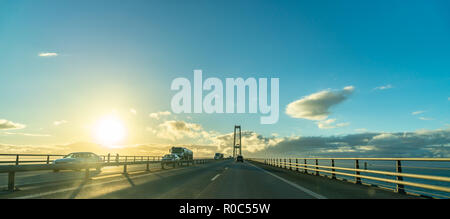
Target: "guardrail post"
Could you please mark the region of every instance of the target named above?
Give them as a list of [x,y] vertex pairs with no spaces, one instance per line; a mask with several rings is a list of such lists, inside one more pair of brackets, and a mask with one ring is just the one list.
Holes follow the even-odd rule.
[[86,168],[85,175],[85,180],[89,180],[90,176],[90,172],[89,168]]
[[358,171],[359,167],[359,160],[356,159],[355,162],[355,170],[356,168],[355,175],[356,173],[355,182],[357,184],[361,184],[361,178],[357,176],[360,175],[360,172]]
[[320,175],[318,169],[319,171],[318,163],[318,159],[315,160],[316,170],[316,175],[319,176]]
[[123,173],[126,174],[127,172],[127,164],[124,164]]
[[119,163],[119,154],[116,154],[116,162]]
[[15,172],[8,172],[8,190],[10,191],[14,191],[15,189]]
[[331,164],[333,168],[332,169],[332,179],[336,179],[335,168],[334,170],[335,164],[335,160],[333,159],[331,159]]
[[107,162],[110,163],[110,153],[108,153],[108,155]]
[[[404,186],[403,184],[397,184],[396,189],[397,193],[405,193]],[[398,160],[396,162],[396,172],[398,173],[402,173],[402,169],[401,162],[402,161]],[[403,177],[401,176],[396,176],[396,180],[399,181],[403,181]]]
[[147,161],[146,166],[146,171],[150,171],[149,165],[149,161]]
[[307,164],[307,159],[304,159],[304,164],[305,164],[304,168],[305,166],[304,173],[306,173],[307,175],[308,172],[306,168],[308,167]]
[[137,162],[136,161],[136,156],[134,156],[133,163]]
[[19,155],[16,155],[16,163],[14,164],[19,165]]
[[289,160],[289,170],[292,170],[291,159],[290,157]]
[[364,170],[367,170],[367,162],[364,162]]
[[296,158],[296,171],[298,171],[298,158]]
[[284,168],[287,169],[286,157],[285,159],[284,157]]
[[48,154],[47,157],[46,164],[49,164],[50,162],[50,156]]

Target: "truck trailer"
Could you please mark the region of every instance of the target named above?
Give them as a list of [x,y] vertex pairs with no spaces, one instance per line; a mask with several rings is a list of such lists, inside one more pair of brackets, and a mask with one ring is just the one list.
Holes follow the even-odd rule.
[[170,149],[170,153],[173,154],[177,155],[182,160],[193,160],[193,152],[190,150],[186,148],[182,147],[173,147]]

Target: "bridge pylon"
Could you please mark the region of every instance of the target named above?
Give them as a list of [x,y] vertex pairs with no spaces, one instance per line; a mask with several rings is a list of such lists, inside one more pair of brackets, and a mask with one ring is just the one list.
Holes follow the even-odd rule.
[[234,134],[233,151],[233,156],[235,159],[238,155],[242,155],[241,134],[241,126],[239,125],[235,125],[234,130]]

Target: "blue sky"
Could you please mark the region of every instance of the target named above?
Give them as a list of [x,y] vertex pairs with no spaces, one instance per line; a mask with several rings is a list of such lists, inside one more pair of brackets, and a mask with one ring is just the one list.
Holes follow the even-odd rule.
[[[239,123],[246,129],[268,136],[276,133],[280,136],[319,136],[346,135],[361,132],[411,132],[423,129],[432,130],[448,128],[450,113],[450,73],[450,3],[446,1],[318,1],[179,1],[55,0],[1,0],[0,5],[0,94],[1,103],[0,119],[26,125],[26,128],[2,131],[52,135],[46,139],[4,134],[0,143],[15,144],[61,144],[67,141],[89,141],[89,133],[83,132],[84,123],[95,121],[99,116],[113,109],[123,112],[131,108],[135,109],[139,118],[133,120],[129,143],[166,142],[165,140],[147,136],[145,129],[157,127],[163,121],[149,121],[148,114],[170,110],[170,99],[176,93],[170,90],[170,82],[177,77],[193,78],[193,69],[202,69],[204,77],[280,78],[280,120],[274,125],[259,125],[259,115],[212,114],[171,115],[170,119],[184,121],[201,125],[204,130],[226,133],[231,132],[234,124]],[[288,104],[321,91],[337,92],[347,86],[354,86],[354,91],[346,99],[330,108],[327,119],[336,119],[334,124],[343,123],[342,127],[319,129],[317,120],[293,118],[285,113]],[[67,121],[65,129],[53,127],[53,122],[62,120]],[[37,54],[55,52],[58,56],[42,57]]]

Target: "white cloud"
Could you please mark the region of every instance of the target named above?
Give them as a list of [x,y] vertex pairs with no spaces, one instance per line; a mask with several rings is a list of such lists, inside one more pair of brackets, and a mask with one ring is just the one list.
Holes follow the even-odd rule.
[[207,135],[207,133],[203,130],[202,126],[198,124],[181,121],[169,120],[171,121],[166,121],[159,125],[157,129],[152,129],[150,128],[146,129],[156,134],[159,138],[168,139],[174,141],[179,139],[188,138],[196,138]]
[[360,129],[355,129],[356,132],[361,132],[364,133],[369,131],[365,128],[358,128]]
[[130,113],[134,114],[135,116],[137,113],[137,112],[134,108],[130,108]]
[[334,125],[336,119],[327,119],[329,120],[324,120],[317,122],[318,128],[323,129],[329,129],[348,126],[351,124],[349,123],[338,123]]
[[425,113],[425,111],[417,111],[410,113],[413,115],[417,115]]
[[55,121],[52,123],[56,126],[57,126],[68,123],[66,120],[61,120],[59,121]]
[[46,134],[40,134],[24,133],[18,133],[6,132],[3,134],[10,135],[19,135],[33,137],[49,137],[52,135]]
[[420,121],[421,120],[427,121],[434,120],[433,118],[423,117],[419,117]]
[[4,119],[0,119],[0,130],[17,129],[22,129],[26,127],[26,125],[21,124],[12,122]]
[[[261,151],[270,147],[275,146],[281,142],[289,138],[278,137],[273,135],[270,137],[266,137],[262,135],[252,131],[242,131],[241,135],[242,145],[242,151],[245,152],[252,152],[250,153]],[[224,153],[232,154],[232,147],[234,139],[234,133],[229,133],[227,134],[219,135],[212,138],[213,144],[219,148],[217,149]]]
[[164,112],[160,112],[152,113],[149,115],[151,119],[152,118],[159,120],[162,116],[167,116],[171,115],[171,112],[167,111],[162,111]]
[[323,120],[327,118],[330,113],[330,108],[342,102],[348,98],[354,91],[354,86],[348,86],[340,90],[336,91],[328,90],[321,91],[304,97],[287,105],[286,114],[294,118],[301,118],[311,120]]
[[375,90],[384,90],[393,88],[393,86],[389,84],[388,85],[380,86],[373,89]]
[[41,57],[55,57],[59,55],[58,53],[52,52],[42,52],[44,53],[39,53],[38,56]]

